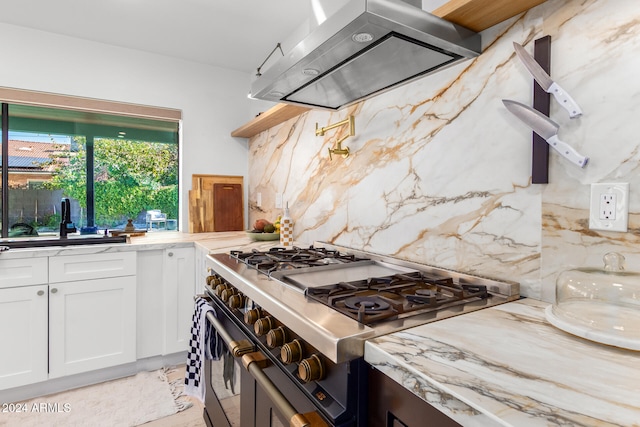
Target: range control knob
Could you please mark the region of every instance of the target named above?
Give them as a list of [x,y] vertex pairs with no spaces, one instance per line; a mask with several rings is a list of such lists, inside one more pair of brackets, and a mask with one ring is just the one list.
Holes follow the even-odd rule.
[[228,285],[223,283],[216,285],[214,290],[216,295],[216,296],[221,297],[222,292],[225,290],[230,288],[230,285]]
[[254,324],[254,331],[256,335],[261,336],[267,333],[274,325],[274,321],[272,317],[268,316],[257,320]]
[[237,294],[231,295],[227,300],[227,304],[229,308],[233,309],[242,307],[244,304],[244,297],[242,294],[238,293]]
[[258,319],[262,316],[262,312],[259,308],[255,308],[249,310],[245,312],[244,317],[244,322],[249,325],[254,325]]
[[306,383],[323,379],[324,375],[324,365],[322,361],[318,356],[314,354],[309,358],[305,359],[301,361],[298,367],[298,374],[301,379]]
[[219,276],[215,275],[209,275],[211,276],[207,276],[206,281],[207,285],[214,287],[224,282],[222,280]]
[[285,329],[281,326],[274,329],[269,330],[266,336],[266,343],[268,347],[272,349],[276,347],[281,346],[286,342],[287,338],[287,333]]
[[295,339],[290,342],[283,345],[281,349],[281,358],[284,364],[288,364],[301,361],[302,359],[302,346],[300,340]]
[[229,287],[229,288],[222,290],[220,295],[219,295],[222,300],[224,301],[228,301],[232,295],[234,295],[238,294],[238,291],[234,288]]

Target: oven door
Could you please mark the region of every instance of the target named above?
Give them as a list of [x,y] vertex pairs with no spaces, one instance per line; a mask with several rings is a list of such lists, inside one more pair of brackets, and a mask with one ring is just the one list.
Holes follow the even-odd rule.
[[[330,425],[317,411],[315,406],[279,368],[261,351],[254,344],[223,308],[216,307],[217,317],[209,312],[206,320],[213,325],[224,342],[226,356],[217,361],[207,360],[205,364],[206,386],[204,420],[211,427],[283,427],[291,425],[314,427],[326,427]],[[218,301],[212,301],[214,306],[218,305]]]
[[246,416],[256,418],[245,426],[243,418],[242,426],[269,427],[280,427],[297,426],[320,427],[332,426],[317,412],[316,408],[297,387],[278,367],[270,363],[267,357],[261,351],[242,356],[242,361],[246,371],[251,375],[247,381],[243,392],[252,395],[253,405],[251,413]]
[[[234,357],[231,352],[238,349],[229,345],[227,340],[223,339],[224,343],[223,356],[218,360],[205,360],[205,367],[205,421],[209,426],[222,427],[241,427],[240,418],[242,392],[242,382],[241,377],[243,368],[239,357]],[[254,347],[240,329],[236,327],[230,319],[223,315],[219,314],[219,318],[214,318],[211,313],[206,319],[211,323],[212,317],[216,322],[216,329],[220,335],[224,334],[230,337],[235,346],[239,343],[246,343],[246,352],[254,351]],[[217,314],[222,312],[218,309]]]

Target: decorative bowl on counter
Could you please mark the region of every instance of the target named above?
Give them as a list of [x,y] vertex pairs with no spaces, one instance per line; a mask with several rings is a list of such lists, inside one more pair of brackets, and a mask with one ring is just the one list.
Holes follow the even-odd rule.
[[624,257],[617,253],[607,253],[604,257],[605,269],[582,268],[561,272],[556,282],[556,302],[545,310],[546,319],[553,325],[565,331],[589,340],[631,350],[640,350],[640,273],[624,271]]
[[252,240],[257,241],[270,241],[279,240],[280,234],[275,232],[271,233],[264,233],[258,232],[246,231],[247,234]]

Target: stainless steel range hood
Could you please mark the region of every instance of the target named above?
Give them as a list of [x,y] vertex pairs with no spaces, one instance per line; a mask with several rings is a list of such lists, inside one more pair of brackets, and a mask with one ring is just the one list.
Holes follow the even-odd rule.
[[251,92],[252,98],[337,110],[353,103],[393,88],[480,54],[481,46],[480,35],[467,29],[444,20],[424,11],[420,6],[422,0],[352,0],[314,30],[253,82]]

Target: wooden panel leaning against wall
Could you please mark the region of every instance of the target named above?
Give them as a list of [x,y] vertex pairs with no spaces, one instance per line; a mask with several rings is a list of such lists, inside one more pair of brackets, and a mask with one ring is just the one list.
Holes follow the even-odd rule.
[[243,176],[230,176],[193,174],[192,179],[192,188],[189,192],[189,233],[232,231],[239,231],[244,230]]

